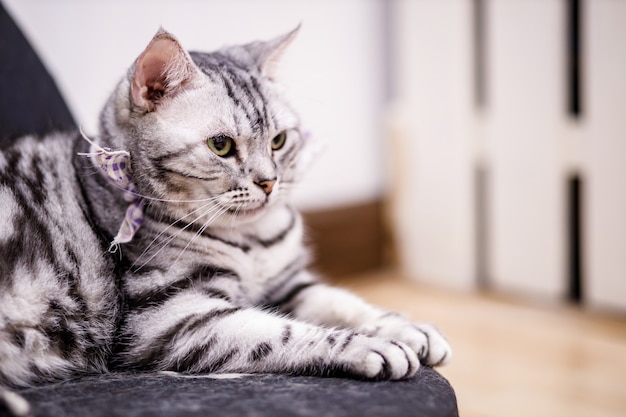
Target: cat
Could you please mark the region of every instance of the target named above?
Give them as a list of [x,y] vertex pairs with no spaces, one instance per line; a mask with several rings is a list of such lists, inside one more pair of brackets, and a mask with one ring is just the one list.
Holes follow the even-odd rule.
[[300,214],[290,203],[289,194],[302,175],[310,141],[276,78],[276,66],[299,29],[271,40],[227,47],[211,53],[187,52],[173,35],[160,28],[117,86],[101,112],[99,135],[91,139],[77,132],[24,137],[2,146],[0,154],[0,386],[20,387],[115,369],[193,373],[282,373],[396,380],[412,377],[421,364],[433,366],[446,364],[452,355],[448,341],[431,325],[414,323],[399,315],[371,306],[350,292],[324,284],[308,268],[311,253],[303,243],[304,227]]

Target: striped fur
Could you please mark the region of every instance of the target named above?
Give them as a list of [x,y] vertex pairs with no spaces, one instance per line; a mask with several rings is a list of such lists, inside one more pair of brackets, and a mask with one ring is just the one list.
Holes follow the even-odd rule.
[[[273,65],[296,31],[274,40],[227,48],[213,53],[186,53],[171,34],[160,30],[120,83],[102,112],[99,146],[130,152],[135,186],[146,203],[144,222],[131,242],[122,245],[118,253],[106,251],[129,205],[123,193],[99,174],[87,158],[78,154],[89,149],[77,133],[21,138],[0,152],[0,382],[5,385],[24,385],[65,378],[78,373],[104,372],[113,368],[173,371],[190,373],[265,372],[348,376],[379,379],[399,379],[411,376],[421,364],[441,365],[451,357],[448,343],[433,327],[412,322],[369,305],[348,292],[325,285],[306,269],[311,256],[303,243],[304,228],[301,217],[289,202],[290,189],[298,182],[309,145],[297,117],[274,80]],[[213,138],[231,138],[232,149],[221,157],[206,144]]]

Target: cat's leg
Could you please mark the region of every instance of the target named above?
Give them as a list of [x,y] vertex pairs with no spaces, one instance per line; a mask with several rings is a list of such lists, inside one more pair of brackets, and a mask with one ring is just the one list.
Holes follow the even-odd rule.
[[127,320],[124,339],[129,343],[119,358],[125,366],[143,369],[164,370],[192,373],[287,373],[317,375],[340,375],[372,379],[400,379],[413,375],[419,367],[419,360],[414,351],[403,343],[386,338],[363,334],[350,330],[318,326],[291,319],[261,309],[238,307],[223,299],[210,297],[200,291],[190,290],[176,295],[160,305],[154,305],[131,312]]
[[356,331],[371,335],[390,338],[407,344],[418,356],[423,364],[434,366],[443,365],[449,362],[452,355],[449,343],[437,329],[431,325],[422,323],[415,323],[398,314],[382,310],[369,304],[351,292],[317,282],[308,272],[304,272],[294,277],[276,294],[272,303],[282,311],[289,313],[298,319],[311,323],[356,329]]

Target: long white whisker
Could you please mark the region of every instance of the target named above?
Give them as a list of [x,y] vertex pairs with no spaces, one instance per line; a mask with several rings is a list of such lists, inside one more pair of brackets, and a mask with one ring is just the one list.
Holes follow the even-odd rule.
[[211,223],[218,217],[228,210],[228,208],[226,207],[221,207],[221,210],[212,215],[207,221],[207,225]]
[[212,206],[207,210],[203,213],[197,217],[191,222],[186,225],[178,231],[168,239],[164,241],[160,248],[148,259],[138,268],[134,271],[139,271],[160,253],[166,247],[176,238],[193,224],[201,218],[215,211],[219,212],[223,208],[219,206]]
[[173,264],[177,263],[180,258],[195,240],[199,236],[203,234],[206,229],[217,217],[229,209],[225,207],[220,207],[220,209],[209,218],[198,231],[189,241],[186,245],[182,250],[176,259]]
[[231,212],[231,229],[234,229],[235,227],[235,222],[240,211],[244,206],[244,203],[240,203],[240,205],[239,203],[232,214]]
[[[212,203],[210,202],[207,203],[192,211],[170,224],[159,233],[157,235],[143,251],[135,261],[130,268],[133,268],[136,264],[153,246],[164,233],[178,223],[191,216],[203,210]],[[207,214],[205,213],[200,216],[196,220]]]

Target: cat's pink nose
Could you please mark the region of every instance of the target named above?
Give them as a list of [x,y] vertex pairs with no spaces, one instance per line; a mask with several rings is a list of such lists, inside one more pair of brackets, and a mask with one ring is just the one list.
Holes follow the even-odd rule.
[[258,185],[262,188],[264,192],[268,195],[272,192],[273,188],[277,181],[276,179],[271,179],[273,180],[265,180],[255,183]]

